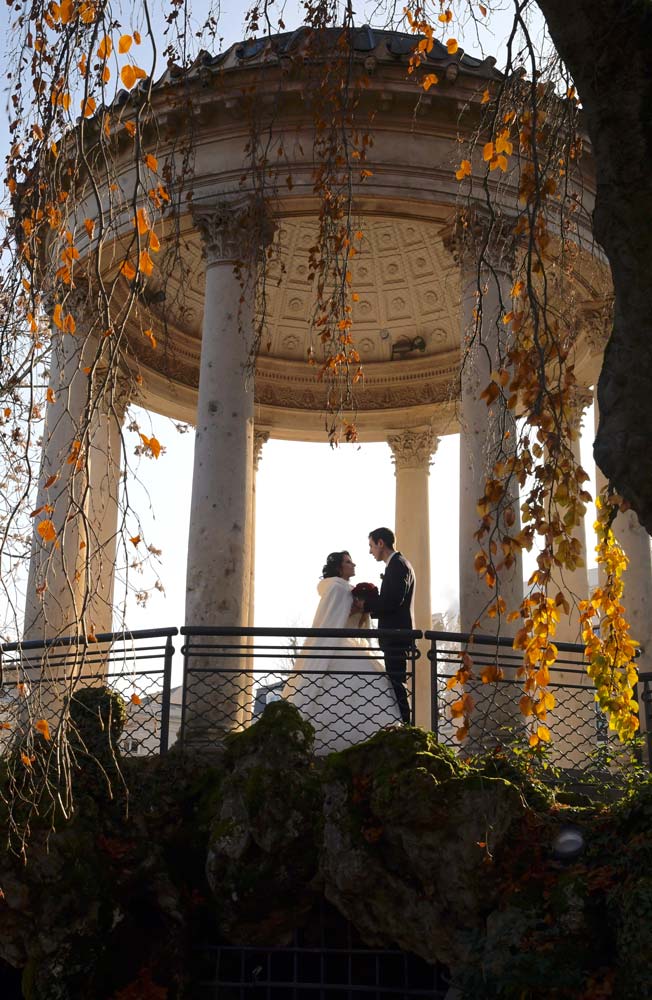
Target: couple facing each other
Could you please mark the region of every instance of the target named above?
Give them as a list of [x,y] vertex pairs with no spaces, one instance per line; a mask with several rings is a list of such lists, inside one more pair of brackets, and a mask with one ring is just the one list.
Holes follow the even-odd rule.
[[[317,753],[338,750],[368,738],[383,727],[411,721],[405,684],[409,642],[395,637],[381,637],[378,642],[385,661],[385,671],[376,652],[365,637],[335,637],[311,636],[306,639],[283,691],[283,697],[294,704],[315,728],[315,748]],[[362,596],[355,596],[349,580],[355,575],[355,566],[348,551],[334,552],[328,556],[318,586],[320,601],[311,627],[322,629],[357,629],[370,627],[370,617],[378,620],[378,629],[411,629],[415,582],[414,572],[408,561],[394,549],[395,537],[389,528],[379,528],[369,533],[369,550],[376,560],[386,563],[380,590],[365,587]]]

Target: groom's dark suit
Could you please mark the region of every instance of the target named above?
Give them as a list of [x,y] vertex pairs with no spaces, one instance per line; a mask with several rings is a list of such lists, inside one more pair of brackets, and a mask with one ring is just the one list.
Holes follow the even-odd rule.
[[[410,563],[397,551],[386,565],[379,594],[365,597],[364,602],[365,610],[374,618],[378,618],[378,629],[413,629],[412,609],[414,599],[415,577]],[[409,706],[405,687],[407,654],[409,643],[402,639],[382,638],[378,642],[384,655],[386,671],[395,690],[403,722],[410,722]]]

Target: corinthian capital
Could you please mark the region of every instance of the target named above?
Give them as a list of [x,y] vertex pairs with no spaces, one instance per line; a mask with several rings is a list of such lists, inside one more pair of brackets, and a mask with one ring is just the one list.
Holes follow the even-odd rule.
[[387,440],[392,452],[392,457],[397,471],[410,468],[429,468],[439,443],[439,439],[436,435],[432,427],[424,427],[402,431],[395,435],[388,436]]
[[256,429],[254,433],[253,460],[254,468],[257,472],[262,455],[263,448],[269,439],[270,435],[268,431],[265,431]]
[[208,264],[229,263],[238,266],[257,264],[274,235],[274,225],[269,215],[266,203],[261,199],[221,200],[193,205],[194,221],[202,237],[205,258]]

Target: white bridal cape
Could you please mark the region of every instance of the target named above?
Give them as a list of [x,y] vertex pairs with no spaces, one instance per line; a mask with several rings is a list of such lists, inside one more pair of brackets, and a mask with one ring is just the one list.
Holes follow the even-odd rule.
[[[284,687],[282,697],[294,704],[315,729],[315,750],[317,754],[327,754],[366,740],[382,728],[401,723],[401,718],[392,684],[385,671],[380,651],[372,648],[365,637],[307,637],[293,665],[293,670]],[[320,598],[312,628],[369,628],[369,617],[358,612],[351,613],[351,585],[340,577],[321,579],[317,587]]]

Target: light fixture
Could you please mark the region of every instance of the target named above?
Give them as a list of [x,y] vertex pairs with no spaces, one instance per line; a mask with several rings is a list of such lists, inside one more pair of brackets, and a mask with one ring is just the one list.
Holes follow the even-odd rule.
[[581,855],[585,847],[585,842],[584,837],[580,829],[576,826],[572,824],[565,824],[559,830],[552,843],[552,852],[554,857],[558,860],[565,862],[574,860]]

